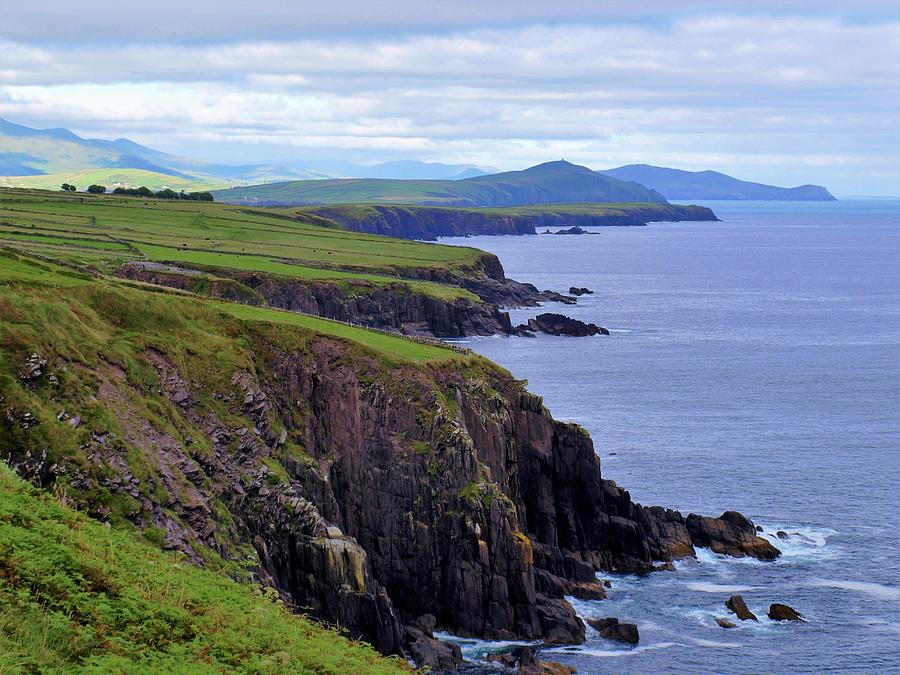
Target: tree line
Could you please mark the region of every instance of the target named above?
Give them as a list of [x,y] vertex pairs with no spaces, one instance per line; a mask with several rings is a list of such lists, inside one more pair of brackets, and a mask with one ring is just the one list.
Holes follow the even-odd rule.
[[[177,192],[168,188],[154,192],[146,187],[142,186],[138,188],[128,188],[118,187],[113,190],[111,194],[118,195],[139,196],[139,197],[163,199],[172,199],[214,202],[212,194],[206,191],[200,192]],[[87,187],[86,192],[93,194],[105,194],[107,190],[106,186],[93,184]],[[68,192],[74,192],[78,189],[74,185],[64,182],[61,186],[61,190]]]

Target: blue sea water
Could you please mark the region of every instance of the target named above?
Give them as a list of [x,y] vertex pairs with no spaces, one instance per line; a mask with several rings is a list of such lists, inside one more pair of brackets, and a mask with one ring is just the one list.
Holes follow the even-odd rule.
[[[636,648],[604,640],[591,630],[584,646],[547,649],[543,657],[575,665],[580,673],[739,673],[900,672],[900,201],[876,200],[829,203],[708,202],[723,223],[655,223],[645,227],[597,228],[591,236],[477,237],[442,241],[496,252],[510,277],[558,291],[584,285],[596,291],[569,308],[551,303],[543,309],[513,310],[514,322],[542,311],[557,311],[610,328],[611,337],[473,338],[466,343],[528,381],[557,418],[577,421],[591,432],[605,475],[629,489],[637,501],[711,515],[737,508],[755,521],[785,554],[775,562],[732,559],[701,551],[698,559],[679,562],[676,571],[642,577],[613,575],[609,600],[573,603],[582,617],[615,616],[638,624],[642,639]],[[723,604],[731,593],[741,593],[760,620],[723,630],[714,617],[730,617]],[[787,603],[800,611],[808,622],[779,624],[764,617],[771,602]],[[470,656],[496,646],[466,643]],[[774,538],[777,529],[793,533],[787,542]]]

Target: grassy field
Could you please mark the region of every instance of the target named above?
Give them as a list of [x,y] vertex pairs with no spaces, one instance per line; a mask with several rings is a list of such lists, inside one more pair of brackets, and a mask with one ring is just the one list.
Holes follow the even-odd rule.
[[52,190],[58,189],[62,183],[71,183],[82,189],[94,184],[104,185],[110,190],[114,187],[137,187],[144,186],[155,191],[165,188],[176,190],[194,191],[220,189],[230,187],[226,181],[213,182],[209,179],[188,179],[143,169],[115,168],[94,168],[82,170],[41,175],[0,177],[0,187],[26,188]]
[[187,673],[251,672],[256,673],[369,673],[381,675],[411,671],[401,659],[383,659],[368,645],[355,643],[284,608],[251,585],[240,585],[221,575],[188,565],[131,532],[108,527],[66,507],[18,478],[7,466],[0,464],[0,672]]
[[359,279],[378,285],[402,283],[416,291],[444,299],[464,298],[474,302],[478,298],[462,288],[429,282],[405,281],[394,276],[418,268],[437,268],[463,272],[475,269],[482,253],[474,249],[434,245],[355,233],[335,227],[324,227],[301,214],[293,217],[213,203],[175,201],[37,191],[0,189],[0,243],[70,261],[91,264],[110,270],[128,259],[145,259],[162,262],[178,262],[273,274],[303,279],[344,280]]

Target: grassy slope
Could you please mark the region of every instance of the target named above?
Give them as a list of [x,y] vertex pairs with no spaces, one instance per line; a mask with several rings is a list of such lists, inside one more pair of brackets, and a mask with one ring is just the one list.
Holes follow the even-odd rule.
[[0,242],[72,261],[115,267],[127,258],[182,262],[264,272],[307,279],[362,279],[375,284],[404,283],[419,292],[446,299],[465,298],[474,302],[478,298],[462,288],[427,282],[403,281],[390,275],[410,269],[439,268],[463,272],[475,268],[481,252],[474,249],[433,245],[355,233],[267,213],[214,203],[183,202],[123,197],[79,195],[21,190],[0,190]]
[[352,642],[289,611],[249,585],[240,585],[221,575],[198,569],[156,549],[130,532],[108,528],[68,508],[22,481],[8,468],[0,464],[0,672],[189,673],[251,672],[258,673],[397,673],[410,671],[401,661],[380,658],[369,646]]
[[[439,361],[460,358],[458,353],[446,348],[323,319],[275,309],[248,306],[204,299],[181,293],[106,279],[98,279],[52,264],[7,251],[0,251],[0,311],[9,317],[39,315],[52,305],[59,314],[49,324],[58,324],[63,332],[71,332],[73,323],[85,324],[86,318],[105,304],[142,315],[116,317],[123,326],[134,320],[134,330],[147,331],[192,322],[191,332],[197,332],[193,339],[203,341],[205,336],[228,331],[226,315],[242,321],[269,323],[295,327],[311,335],[321,334],[342,339],[371,350],[390,360],[414,362]],[[73,345],[73,353],[102,349],[102,345]],[[0,330],[0,338],[11,338],[4,330]],[[11,322],[5,330],[11,330]]]

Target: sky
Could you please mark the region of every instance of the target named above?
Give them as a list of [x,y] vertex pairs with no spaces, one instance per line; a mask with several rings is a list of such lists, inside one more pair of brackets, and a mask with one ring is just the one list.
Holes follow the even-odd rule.
[[572,1],[520,0],[435,2],[428,0],[159,1],[143,6],[112,0],[0,0],[0,117],[27,126],[68,128],[85,137],[126,137],[166,152],[227,163],[270,162],[302,167],[333,159],[367,163],[411,158],[508,170],[562,158],[600,170],[634,162],[694,170],[715,169],[741,178],[781,185],[823,184],[838,195],[900,195],[900,2],[893,0]]

